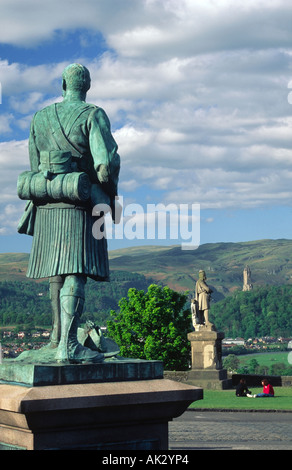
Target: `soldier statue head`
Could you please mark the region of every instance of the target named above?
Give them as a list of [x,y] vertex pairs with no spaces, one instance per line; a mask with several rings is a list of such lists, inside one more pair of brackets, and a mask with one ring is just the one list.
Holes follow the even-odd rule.
[[80,64],[71,64],[64,69],[62,76],[62,80],[63,96],[65,97],[68,91],[74,92],[78,92],[85,96],[87,92],[90,88],[91,82],[90,74],[87,68]]

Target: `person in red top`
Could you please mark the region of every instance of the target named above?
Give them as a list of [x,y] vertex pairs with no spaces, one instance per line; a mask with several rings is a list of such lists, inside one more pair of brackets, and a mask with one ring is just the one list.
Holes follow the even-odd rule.
[[256,395],[255,397],[274,397],[274,390],[271,384],[270,385],[267,379],[263,379],[262,382],[263,388],[263,392]]

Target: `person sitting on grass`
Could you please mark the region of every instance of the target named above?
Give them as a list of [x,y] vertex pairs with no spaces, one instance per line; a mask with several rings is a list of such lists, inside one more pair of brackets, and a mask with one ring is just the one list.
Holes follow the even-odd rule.
[[267,379],[263,379],[262,382],[263,387],[263,391],[264,392],[253,395],[247,394],[247,396],[256,398],[257,397],[274,397],[274,390],[271,384],[270,385]]
[[242,378],[241,378],[236,388],[236,396],[240,397],[244,397],[248,395],[246,394],[251,394],[251,392],[247,387],[246,380]]

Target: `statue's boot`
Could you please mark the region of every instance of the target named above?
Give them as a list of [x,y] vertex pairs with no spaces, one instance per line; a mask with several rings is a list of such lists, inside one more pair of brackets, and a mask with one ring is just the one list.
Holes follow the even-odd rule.
[[52,324],[53,326],[50,338],[50,342],[48,346],[51,348],[57,348],[59,344],[61,335],[61,320],[60,297],[60,291],[63,285],[64,279],[60,276],[54,276],[49,279],[50,287],[50,294],[52,314]]
[[[85,363],[93,363],[102,362],[104,359],[104,355],[81,345],[77,338],[77,332],[79,325],[84,303],[84,286],[85,282],[83,278],[76,276],[68,276],[65,280],[64,285],[60,293],[61,315],[61,338],[56,355],[56,359],[58,362]],[[66,282],[68,278],[75,278],[71,283],[72,279]]]

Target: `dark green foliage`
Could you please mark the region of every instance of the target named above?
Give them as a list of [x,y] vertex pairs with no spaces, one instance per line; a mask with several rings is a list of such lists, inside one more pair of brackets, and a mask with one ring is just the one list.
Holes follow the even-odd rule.
[[260,287],[248,292],[236,292],[232,295],[216,303],[212,303],[211,308],[211,316],[217,330],[222,331],[229,337],[242,337],[246,339],[252,337],[275,336],[291,337],[292,327],[292,286],[288,285],[270,286]]
[[[51,308],[49,294],[49,281],[40,282],[28,281],[5,281],[0,283],[0,326],[16,325],[31,326],[51,326]],[[118,271],[111,273],[111,282],[99,283],[89,279],[86,286],[86,299],[82,321],[90,319],[102,326],[110,316],[110,309],[117,309],[120,298],[126,295],[130,287],[134,287],[146,290],[151,283],[151,279],[146,279],[143,275]]]
[[93,320],[100,325],[105,325],[110,316],[111,310],[118,309],[118,304],[121,298],[125,296],[130,288],[135,288],[143,290],[147,290],[148,286],[152,283],[152,280],[147,278],[140,274],[121,271],[112,271],[110,277],[110,282],[105,282],[101,283],[88,279],[86,287],[86,295],[84,313],[82,316],[82,321],[89,319]]
[[229,354],[223,361],[223,367],[227,369],[229,372],[233,372],[233,373],[237,371],[240,362],[238,357],[237,356],[233,354]]
[[49,283],[37,283],[32,281],[12,282],[6,281],[0,283],[0,326],[15,325],[20,325],[32,326],[36,324],[40,326],[50,325],[51,321],[51,314],[49,296]]
[[128,298],[122,298],[119,303],[120,312],[111,311],[115,320],[108,322],[108,328],[109,336],[113,338],[121,348],[121,356],[151,360],[162,360],[166,369],[171,370],[182,370],[187,368],[189,364],[190,344],[187,338],[187,333],[191,331],[191,320],[189,308],[185,309],[187,296],[176,292],[168,287],[162,287],[155,285],[151,285],[146,293],[133,288],[128,290]]

